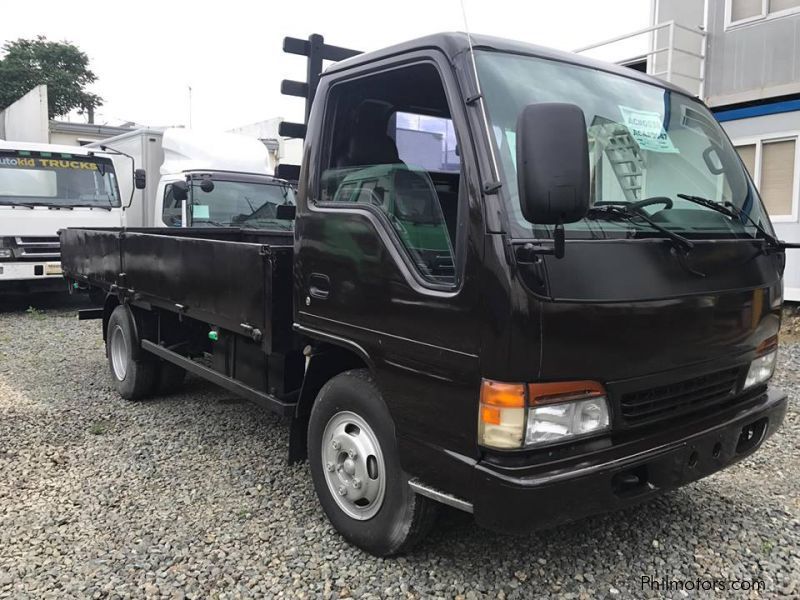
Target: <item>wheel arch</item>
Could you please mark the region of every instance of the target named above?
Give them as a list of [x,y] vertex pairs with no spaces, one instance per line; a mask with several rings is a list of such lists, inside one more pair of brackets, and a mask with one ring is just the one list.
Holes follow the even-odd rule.
[[304,352],[307,363],[295,411],[291,421],[288,460],[290,464],[303,461],[307,458],[307,442],[306,438],[309,415],[319,392],[330,379],[346,371],[354,369],[366,369],[374,373],[372,362],[364,351],[356,345],[345,341],[337,342],[324,341],[309,345]]
[[116,295],[108,294],[103,305],[102,332],[104,342],[107,341],[108,324],[113,311],[121,304]]

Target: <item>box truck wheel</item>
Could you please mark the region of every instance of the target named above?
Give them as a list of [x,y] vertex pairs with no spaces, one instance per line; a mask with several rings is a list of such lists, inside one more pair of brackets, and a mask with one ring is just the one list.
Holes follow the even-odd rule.
[[400,466],[393,421],[371,374],[366,370],[351,370],[334,377],[320,390],[311,412],[308,431],[308,453],[313,482],[320,502],[331,523],[348,541],[376,556],[389,556],[408,551],[431,529],[438,506],[434,502],[413,492],[408,485],[408,478]]
[[154,360],[134,360],[134,349],[139,343],[137,333],[133,323],[133,317],[128,307],[121,305],[115,308],[110,317],[107,328],[106,349],[112,380],[117,391],[123,398],[130,400],[140,399],[150,394],[153,390],[156,382],[157,364]]

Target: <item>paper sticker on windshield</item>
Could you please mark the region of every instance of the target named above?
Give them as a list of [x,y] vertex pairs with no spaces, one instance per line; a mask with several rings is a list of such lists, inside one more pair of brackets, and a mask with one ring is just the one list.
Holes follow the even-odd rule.
[[209,205],[193,205],[192,210],[192,216],[196,219],[209,219]]
[[642,150],[667,153],[678,153],[667,133],[663,128],[661,115],[657,112],[643,111],[619,105],[625,123],[631,135]]

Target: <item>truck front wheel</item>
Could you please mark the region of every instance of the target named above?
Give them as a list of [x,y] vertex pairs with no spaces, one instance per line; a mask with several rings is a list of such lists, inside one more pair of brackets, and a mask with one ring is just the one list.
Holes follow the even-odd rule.
[[118,393],[124,398],[130,400],[140,399],[150,394],[155,387],[157,372],[157,362],[150,360],[134,360],[134,347],[139,343],[137,334],[133,322],[133,316],[128,307],[121,305],[114,309],[108,321],[106,339],[106,351],[113,384]]
[[344,372],[331,379],[320,391],[311,412],[308,431],[308,453],[313,482],[322,507],[334,527],[350,542],[376,556],[390,556],[408,551],[428,533],[434,521],[437,505],[432,501],[413,492],[408,485],[408,478],[400,466],[393,422],[369,371],[361,369]]

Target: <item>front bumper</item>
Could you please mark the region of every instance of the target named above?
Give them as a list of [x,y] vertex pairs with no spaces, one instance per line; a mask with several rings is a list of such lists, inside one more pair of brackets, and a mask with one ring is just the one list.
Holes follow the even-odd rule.
[[0,282],[11,281],[32,280],[62,278],[61,262],[57,260],[55,261],[30,261],[6,262],[0,261]]
[[720,420],[709,419],[680,426],[680,430],[661,431],[638,440],[586,454],[570,462],[547,468],[510,467],[485,459],[474,466],[473,510],[476,522],[481,526],[504,533],[518,533],[545,528],[638,503],[716,472],[751,454],[782,424],[787,408],[787,396],[779,391],[771,390],[764,393],[755,401]]
[[61,270],[61,262],[53,261],[31,262],[0,262],[0,295],[25,295],[33,293],[63,291],[67,289]]

